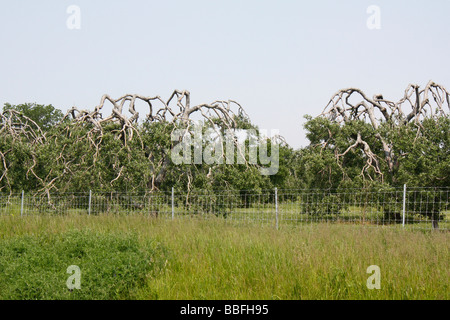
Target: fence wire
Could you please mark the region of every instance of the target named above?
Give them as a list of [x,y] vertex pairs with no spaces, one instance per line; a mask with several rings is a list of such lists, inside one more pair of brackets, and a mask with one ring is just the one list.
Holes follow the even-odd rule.
[[330,192],[326,190],[293,190],[229,191],[198,191],[186,193],[158,192],[129,193],[117,192],[54,193],[34,195],[30,193],[0,194],[0,215],[26,216],[38,215],[145,215],[153,218],[164,219],[194,218],[205,219],[223,219],[230,222],[271,224],[278,226],[311,223],[335,223],[377,225],[399,225],[411,228],[428,228],[450,230],[449,188],[408,188],[374,192],[357,189],[352,189],[336,192]]

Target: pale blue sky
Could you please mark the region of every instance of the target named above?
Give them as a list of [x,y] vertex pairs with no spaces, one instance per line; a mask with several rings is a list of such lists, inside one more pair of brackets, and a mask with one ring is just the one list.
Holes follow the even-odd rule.
[[[264,129],[279,129],[294,148],[308,144],[303,129],[303,114],[318,115],[334,92],[341,88],[352,86],[359,87],[370,95],[381,93],[388,99],[398,100],[409,83],[424,85],[431,79],[450,88],[449,58],[450,54],[450,0],[434,1],[267,1],[232,0],[220,1],[110,1],[21,0],[0,2],[0,104],[34,102],[53,105],[65,111],[73,105],[83,108],[94,108],[105,92],[115,98],[127,93],[167,97],[175,89],[189,89],[193,105],[218,99],[233,99],[241,103],[255,124]],[[78,5],[81,10],[81,30],[69,30],[66,26],[68,5]],[[381,30],[369,30],[366,25],[369,15],[366,11],[369,5],[378,5],[381,10]]]

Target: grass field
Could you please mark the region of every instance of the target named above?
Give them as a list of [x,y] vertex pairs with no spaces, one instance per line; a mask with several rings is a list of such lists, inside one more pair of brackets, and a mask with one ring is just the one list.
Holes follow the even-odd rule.
[[[221,219],[176,219],[172,221],[136,215],[126,216],[97,216],[74,215],[50,217],[38,216],[20,217],[6,216],[0,217],[0,299],[227,299],[435,299],[449,299],[449,241],[450,233],[445,231],[405,230],[389,227],[368,227],[359,225],[319,224],[294,226],[284,225],[277,231],[272,225],[252,224],[238,225],[225,222]],[[66,284],[69,275],[66,270],[69,265],[78,265],[81,270],[81,289],[68,290]],[[381,289],[369,290],[366,285],[368,277],[367,268],[372,265],[379,265],[381,273]]]

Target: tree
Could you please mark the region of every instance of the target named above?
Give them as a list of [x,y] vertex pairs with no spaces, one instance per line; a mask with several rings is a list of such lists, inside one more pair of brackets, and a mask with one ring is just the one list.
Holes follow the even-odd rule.
[[381,134],[385,136],[389,136],[394,143],[392,147],[394,152],[398,155],[395,165],[395,178],[393,182],[396,186],[404,184],[413,187],[446,187],[450,186],[450,118],[448,115],[434,118],[426,118],[418,124],[413,123],[385,132],[381,128]]
[[[182,141],[171,141],[170,137],[174,130],[184,130],[188,133],[193,127],[192,115],[198,114],[215,129],[220,125],[226,128],[233,128],[236,124],[233,115],[246,115],[241,106],[233,100],[217,100],[211,103],[205,103],[194,106],[190,105],[190,92],[175,90],[166,102],[159,96],[151,97],[127,94],[117,99],[113,99],[107,95],[103,96],[99,105],[90,111],[72,108],[65,117],[71,117],[72,126],[89,126],[85,139],[95,151],[95,155],[99,153],[102,146],[104,134],[104,128],[112,123],[118,126],[114,133],[116,139],[122,141],[121,150],[130,156],[136,153],[145,152],[147,165],[151,171],[146,183],[152,191],[160,188],[171,165],[170,153],[172,148]],[[149,108],[149,112],[146,116],[143,125],[139,125],[139,113],[135,110],[136,102],[144,102]],[[107,101],[113,105],[112,113],[104,118],[101,112]],[[117,163],[115,181],[123,178],[125,166]],[[130,142],[135,141],[135,147],[130,149]],[[124,109],[128,104],[129,117]],[[192,181],[192,172],[188,172],[189,178]],[[237,107],[237,112],[233,111],[233,107]],[[97,163],[96,158],[93,163]]]
[[[448,112],[450,108],[450,94],[442,85],[429,81],[422,90],[418,85],[409,84],[404,93],[403,98],[396,102],[386,99],[380,94],[374,95],[372,99],[359,89],[355,88],[343,89],[334,94],[320,116],[338,124],[357,123],[367,124],[373,131],[373,136],[378,142],[367,141],[368,137],[363,136],[363,130],[357,128],[353,137],[349,141],[348,148],[341,152],[335,154],[337,161],[352,150],[358,149],[364,154],[366,163],[364,171],[371,169],[384,178],[385,175],[381,167],[381,159],[383,159],[387,167],[387,172],[392,175],[395,170],[396,162],[404,155],[394,153],[395,146],[387,134],[383,136],[379,130],[380,126],[384,125],[384,133],[404,127],[411,123],[415,126],[418,135],[422,128],[422,122],[426,119],[436,120],[440,117],[448,117]],[[381,144],[383,157],[376,156],[378,144]],[[327,145],[328,139],[322,142]]]
[[33,103],[28,103],[16,105],[12,105],[8,103],[6,103],[3,108],[3,111],[14,110],[23,115],[34,121],[39,128],[44,131],[48,130],[52,127],[56,125],[63,119],[64,115],[61,110],[56,108],[51,105],[44,105]]
[[[117,99],[104,95],[97,106],[92,110],[83,110],[73,107],[62,118],[55,108],[28,104],[17,106],[8,105],[0,115],[1,150],[0,155],[0,191],[19,192],[23,189],[46,195],[50,199],[50,192],[75,192],[95,189],[108,192],[117,191],[145,191],[168,190],[174,186],[188,192],[201,188],[210,189],[228,186],[234,189],[249,188],[261,188],[270,183],[269,179],[258,174],[259,165],[246,162],[238,165],[175,165],[171,158],[171,151],[181,142],[181,138],[173,140],[171,135],[177,130],[187,133],[193,133],[195,123],[192,116],[198,114],[205,128],[218,132],[252,127],[250,120],[241,106],[233,100],[218,100],[193,106],[190,103],[190,92],[175,90],[167,101],[158,96],[150,97],[127,94]],[[136,109],[136,103],[143,103],[148,106],[149,113],[141,120]],[[106,103],[112,104],[112,112],[108,115],[102,114]]]
[[[306,128],[307,136],[311,143],[303,152],[302,162],[305,177],[310,187],[328,188],[334,190],[350,187],[383,192],[407,184],[411,186],[430,187],[449,186],[450,146],[449,141],[450,123],[448,111],[450,107],[449,93],[442,86],[430,81],[422,91],[418,85],[409,85],[405,92],[404,97],[397,102],[384,99],[382,95],[375,95],[371,100],[360,90],[355,88],[343,89],[334,94],[324,111],[317,118],[307,117]],[[416,204],[412,200],[410,211],[435,219],[442,208],[434,205],[432,209]],[[398,218],[399,212],[398,204],[391,206],[380,200],[386,217]],[[407,111],[408,106],[412,109]]]

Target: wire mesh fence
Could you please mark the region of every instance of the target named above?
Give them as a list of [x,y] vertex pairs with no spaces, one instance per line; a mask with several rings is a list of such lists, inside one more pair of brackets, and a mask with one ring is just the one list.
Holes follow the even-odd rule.
[[160,219],[198,218],[203,219],[222,219],[230,222],[272,224],[278,228],[282,225],[292,225],[310,223],[335,223],[377,225],[398,225],[410,228],[420,228],[450,230],[449,188],[403,188],[376,192],[359,189],[351,189],[335,192],[324,190],[283,190],[235,191],[195,191],[187,193],[167,192],[146,192],[140,193],[102,192],[33,194],[29,193],[7,194],[0,194],[0,215],[28,216],[35,215],[142,215]]

